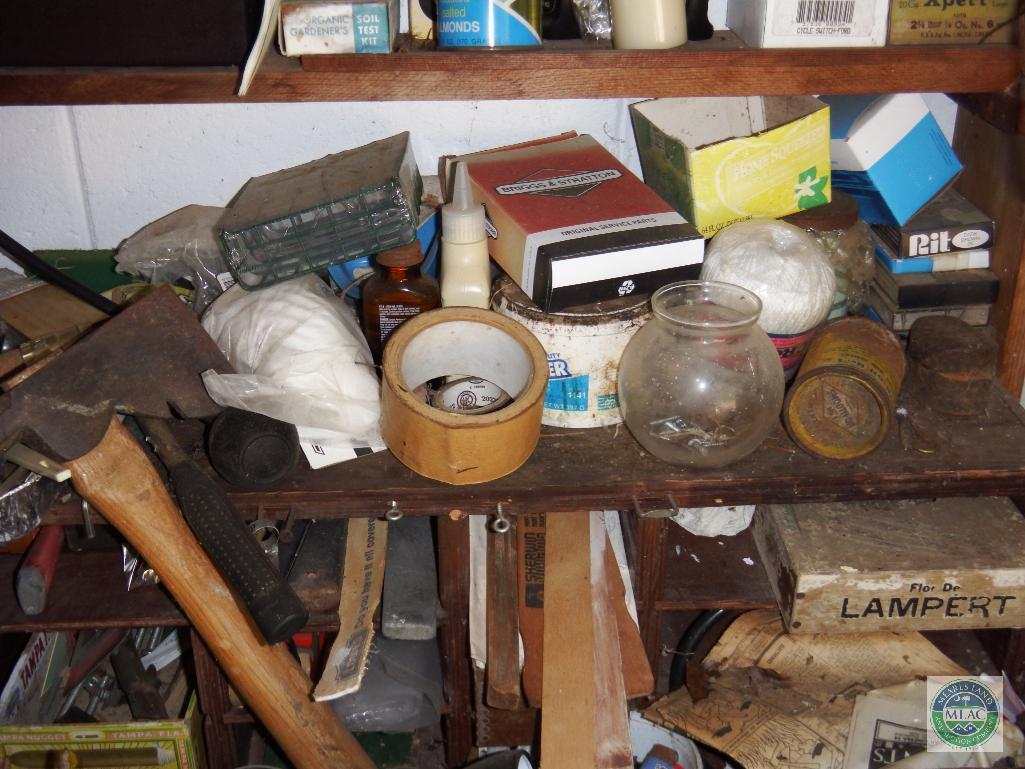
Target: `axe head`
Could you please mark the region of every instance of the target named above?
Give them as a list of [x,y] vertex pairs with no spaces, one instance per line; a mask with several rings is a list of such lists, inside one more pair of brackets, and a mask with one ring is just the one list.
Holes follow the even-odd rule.
[[229,363],[189,309],[177,297],[168,285],[155,289],[113,317],[0,399],[0,449],[21,440],[65,461],[84,456],[101,441],[115,412],[162,418],[200,418],[216,415],[221,409],[208,396],[200,375],[209,368],[225,374],[232,372]]

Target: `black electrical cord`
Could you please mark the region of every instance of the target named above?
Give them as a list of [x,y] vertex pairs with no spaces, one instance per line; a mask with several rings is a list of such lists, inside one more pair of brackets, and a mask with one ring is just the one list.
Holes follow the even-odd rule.
[[82,285],[58,269],[41,259],[2,230],[0,230],[0,248],[24,269],[45,281],[61,288],[100,311],[108,315],[115,315],[120,309],[118,305]]
[[727,610],[723,609],[703,611],[689,626],[681,637],[674,653],[670,668],[668,686],[670,692],[677,690],[684,684],[686,675],[686,664],[694,653],[699,643],[713,626],[726,615]]

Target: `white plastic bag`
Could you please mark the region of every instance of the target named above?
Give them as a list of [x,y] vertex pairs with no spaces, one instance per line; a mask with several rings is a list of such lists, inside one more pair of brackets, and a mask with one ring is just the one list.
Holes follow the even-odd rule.
[[228,266],[217,236],[217,224],[225,209],[210,206],[190,205],[173,212],[147,225],[121,243],[115,256],[117,272],[133,275],[154,284],[173,283],[183,278],[193,286],[192,307],[198,317],[223,290],[223,286],[234,281],[228,270]]
[[314,275],[307,275],[253,293],[234,286],[217,299],[203,316],[202,324],[238,373],[224,376],[208,370],[202,377],[210,395],[217,404],[258,412],[303,427],[315,427],[344,433],[358,441],[379,443],[380,389],[369,349],[351,308]]

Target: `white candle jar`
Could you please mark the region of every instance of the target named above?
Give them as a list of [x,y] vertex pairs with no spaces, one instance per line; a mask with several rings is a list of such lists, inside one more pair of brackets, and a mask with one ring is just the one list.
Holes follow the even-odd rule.
[[662,49],[676,47],[682,45],[687,41],[686,8],[685,0],[611,0],[611,8],[613,28],[612,32],[613,46],[618,49]]

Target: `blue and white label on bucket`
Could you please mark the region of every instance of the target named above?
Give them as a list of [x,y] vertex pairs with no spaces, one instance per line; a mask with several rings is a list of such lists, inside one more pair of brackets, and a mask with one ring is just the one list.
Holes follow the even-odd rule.
[[547,386],[543,408],[552,410],[572,412],[582,412],[588,410],[589,396],[589,375],[585,374],[561,379],[550,379]]
[[438,0],[438,42],[443,47],[478,47],[533,46],[541,44],[540,34],[521,15],[511,8],[513,0]]

